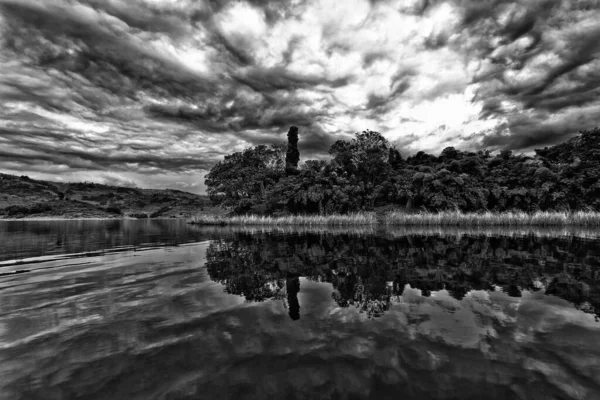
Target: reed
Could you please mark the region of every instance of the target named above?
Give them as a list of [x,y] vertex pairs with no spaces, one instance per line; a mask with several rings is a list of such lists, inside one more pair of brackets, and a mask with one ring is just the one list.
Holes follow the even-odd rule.
[[382,224],[388,226],[463,226],[467,227],[496,226],[507,227],[530,226],[552,227],[565,226],[600,227],[600,212],[586,211],[537,212],[533,213],[519,212],[508,212],[496,213],[492,212],[474,213],[464,213],[456,211],[445,211],[437,213],[424,212],[420,213],[408,213],[395,211],[378,216],[373,212],[364,212],[341,215],[296,215],[276,217],[255,215],[225,216],[203,215],[192,218],[188,223],[199,225],[241,225],[302,226],[362,226]]
[[200,228],[202,232],[220,234],[224,232],[231,233],[262,234],[329,234],[336,235],[341,234],[362,237],[375,235],[396,238],[415,236],[455,236],[459,238],[463,236],[510,237],[524,237],[528,236],[539,237],[569,238],[600,239],[600,229],[592,227],[570,226],[448,226],[441,225],[437,226],[419,226],[411,225],[403,226],[393,225],[387,226],[383,225],[356,225],[352,226],[314,225],[241,225],[211,226],[205,225]]
[[188,223],[200,225],[263,225],[286,226],[292,225],[303,226],[342,226],[373,225],[377,223],[376,213],[353,213],[342,215],[296,215],[277,217],[253,215],[229,216],[198,216],[191,219]]
[[386,215],[383,222],[387,225],[412,226],[469,226],[473,227],[484,226],[545,226],[549,227],[556,226],[573,226],[600,227],[600,212],[591,212],[585,211],[569,212],[565,211],[557,212],[542,211],[533,213],[519,212],[508,212],[496,213],[492,212],[474,213],[464,213],[456,211],[444,211],[446,212],[409,214],[400,212],[392,212]]

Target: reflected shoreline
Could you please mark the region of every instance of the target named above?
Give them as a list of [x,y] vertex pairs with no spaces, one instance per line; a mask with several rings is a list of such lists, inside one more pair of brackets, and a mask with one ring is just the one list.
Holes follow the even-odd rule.
[[[20,400],[41,399],[170,399],[365,398],[448,399],[565,398],[596,398],[600,390],[597,379],[600,368],[597,340],[600,329],[600,241],[582,238],[572,231],[519,231],[435,229],[420,230],[292,229],[191,228],[170,223],[76,224],[43,224],[37,235],[31,234],[29,223],[12,232],[0,231],[4,237],[26,237],[25,246],[12,249],[26,255],[56,247],[59,238],[63,249],[102,246],[112,249],[86,260],[46,262],[31,268],[34,272],[0,280],[0,398]],[[135,253],[125,243],[149,243],[153,250]]]
[[545,237],[574,237],[594,239],[600,238],[600,229],[579,227],[454,227],[417,227],[413,226],[407,227],[377,226],[284,226],[232,226],[195,226],[200,231],[215,234],[238,233],[262,233],[285,234],[322,233],[329,234],[372,235],[396,237],[413,236],[495,236],[518,237],[528,236]]
[[0,221],[0,266],[3,262],[12,260],[11,265],[25,260],[30,263],[41,257],[48,257],[83,254],[83,256],[96,256],[108,251],[127,251],[156,246],[165,246],[204,241],[210,239],[205,232],[199,231],[187,224],[185,220],[180,219],[112,220],[101,220],[21,221]]
[[423,297],[429,297],[435,292],[446,291],[453,298],[460,301],[471,291],[503,292],[512,297],[519,298],[526,292],[539,292],[556,296],[573,303],[575,307],[598,318],[600,314],[600,252],[598,241],[577,237],[501,236],[460,234],[454,235],[423,235],[411,234],[395,236],[391,234],[326,234],[319,232],[284,234],[278,230],[263,232],[245,230],[225,235],[223,239],[211,241],[207,251],[207,269],[212,280],[224,285],[226,293],[243,296],[246,301],[259,302],[270,299],[288,299],[290,316],[300,307],[294,297],[300,289],[290,284],[290,278],[301,276],[306,279],[333,284],[335,302],[341,307],[355,306],[372,317],[382,316],[406,288],[418,289]]
[[512,228],[500,227],[424,227],[356,226],[208,226],[189,225],[185,220],[165,219],[167,220],[92,220],[32,221],[0,221],[0,269],[64,258],[92,257],[115,252],[138,251],[153,247],[176,246],[188,243],[196,243],[243,233],[248,234],[301,235],[306,234],[364,236],[390,238],[417,237],[421,236],[454,237],[458,239],[462,237],[539,237],[571,239],[600,239],[600,229],[576,227],[516,227]]

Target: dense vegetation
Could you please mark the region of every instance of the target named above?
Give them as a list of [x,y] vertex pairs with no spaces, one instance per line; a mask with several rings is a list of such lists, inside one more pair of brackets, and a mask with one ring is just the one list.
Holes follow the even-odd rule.
[[211,279],[223,284],[228,293],[244,296],[247,301],[263,301],[269,299],[286,299],[290,307],[290,318],[297,319],[299,306],[294,298],[298,291],[297,280],[299,276],[333,284],[333,297],[340,307],[354,306],[371,317],[380,316],[400,299],[407,287],[420,289],[422,295],[427,297],[436,291],[447,290],[449,295],[461,301],[470,290],[502,291],[512,297],[521,297],[523,291],[534,292],[541,291],[573,302],[576,307],[599,318],[600,312],[600,263],[598,242],[582,240],[572,237],[555,237],[541,238],[531,235],[513,237],[503,236],[428,236],[410,235],[397,238],[367,234],[351,235],[310,234],[286,236],[275,233],[240,232],[232,238],[211,243],[207,251],[207,269]]
[[[437,156],[420,152],[405,159],[380,133],[369,131],[357,133],[351,141],[338,140],[330,149],[331,160],[309,160],[297,167],[297,150],[284,159],[285,149],[281,146],[262,145],[226,156],[224,160],[213,167],[206,178],[208,193],[213,201],[238,213],[296,214],[300,213],[319,214],[345,213],[389,207],[432,211],[449,210],[472,211],[497,211],[600,210],[600,129],[586,130],[565,143],[535,151],[535,156],[518,155],[506,150],[493,155],[488,151],[469,152],[447,147]],[[295,149],[294,130],[293,126],[288,137]]]
[[37,214],[53,210],[50,204],[44,203],[37,203],[28,207],[24,206],[14,205],[8,207],[4,209],[4,213],[8,216],[28,215]]

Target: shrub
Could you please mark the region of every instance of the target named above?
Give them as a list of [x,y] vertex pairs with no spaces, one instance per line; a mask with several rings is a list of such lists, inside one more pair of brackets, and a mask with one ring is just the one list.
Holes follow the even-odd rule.
[[121,209],[115,206],[109,206],[104,209],[104,210],[109,213],[114,214],[121,215],[122,213]]
[[9,216],[13,216],[21,214],[28,215],[29,213],[29,208],[24,206],[13,205],[4,209],[5,213]]
[[52,208],[49,204],[43,203],[38,203],[29,207],[30,214],[34,214],[41,213],[52,210]]
[[148,217],[149,216],[145,213],[133,213],[128,215],[130,216],[129,217],[140,219],[147,219]]
[[25,215],[37,214],[52,210],[52,208],[49,204],[43,203],[37,203],[28,207],[24,206],[14,205],[8,207],[3,210],[8,216]]
[[171,209],[171,207],[169,206],[164,206],[154,212],[150,214],[150,218],[156,218],[160,216]]

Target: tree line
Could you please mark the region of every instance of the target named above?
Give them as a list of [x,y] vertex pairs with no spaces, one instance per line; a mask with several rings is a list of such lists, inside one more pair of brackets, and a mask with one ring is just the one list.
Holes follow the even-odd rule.
[[464,151],[448,146],[437,156],[421,152],[406,158],[380,133],[369,130],[357,133],[352,140],[338,140],[329,148],[330,160],[307,160],[299,166],[298,129],[292,126],[288,134],[288,145],[261,145],[228,155],[211,169],[206,178],[207,191],[212,201],[237,213],[250,213],[283,214],[287,213],[328,214],[375,210],[388,207],[430,211],[457,210],[469,212],[478,211],[525,211],[600,210],[600,129],[585,130],[564,143],[536,150],[534,155],[515,154],[507,149],[493,155],[488,150]]

